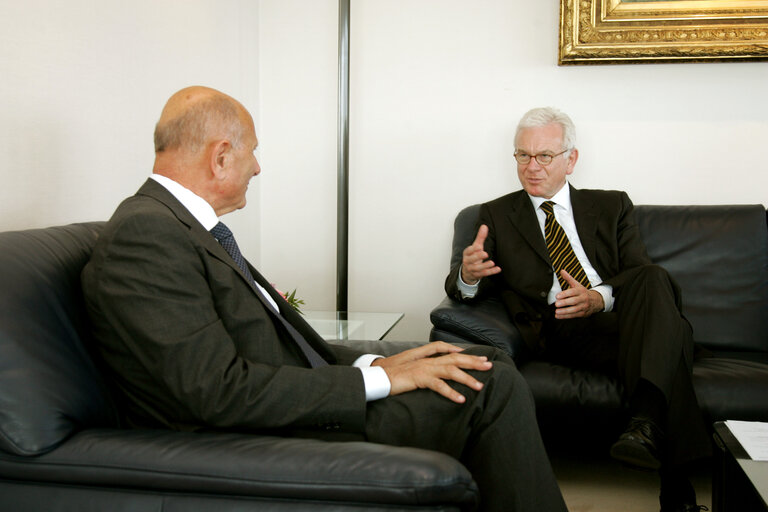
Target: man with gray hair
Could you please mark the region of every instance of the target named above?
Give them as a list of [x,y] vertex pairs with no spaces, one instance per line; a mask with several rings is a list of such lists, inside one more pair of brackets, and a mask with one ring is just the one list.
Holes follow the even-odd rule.
[[454,267],[445,281],[448,295],[464,302],[495,294],[501,299],[529,348],[538,357],[569,366],[598,371],[620,378],[626,390],[631,420],[611,449],[611,456],[632,466],[661,471],[661,512],[697,511],[695,493],[686,476],[685,465],[709,454],[710,444],[691,382],[693,350],[691,326],[682,315],[680,290],[664,269],[651,263],[635,223],[632,203],[624,191],[578,190],[566,182],[578,159],[573,121],[565,114],[553,108],[536,108],[525,114],[519,123],[515,138],[518,177],[523,189],[481,205],[475,241],[464,250],[461,264]]

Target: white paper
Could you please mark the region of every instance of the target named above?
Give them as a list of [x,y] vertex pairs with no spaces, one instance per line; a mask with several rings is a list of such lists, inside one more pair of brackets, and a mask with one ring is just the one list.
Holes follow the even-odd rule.
[[768,423],[764,422],[753,422],[745,421],[727,420],[725,423],[745,450],[752,460],[759,460],[764,461],[768,460]]

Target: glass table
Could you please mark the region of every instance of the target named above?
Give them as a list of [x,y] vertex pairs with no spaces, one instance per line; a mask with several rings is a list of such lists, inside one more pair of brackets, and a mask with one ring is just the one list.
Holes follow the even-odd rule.
[[363,312],[313,311],[303,311],[305,320],[326,340],[382,340],[403,317],[404,313]]

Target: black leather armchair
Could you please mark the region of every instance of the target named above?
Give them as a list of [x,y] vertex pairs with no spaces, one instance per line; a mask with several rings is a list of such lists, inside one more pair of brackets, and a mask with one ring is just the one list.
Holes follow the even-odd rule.
[[[146,510],[183,511],[314,510],[474,510],[477,502],[477,487],[468,471],[456,459],[431,451],[358,442],[337,442],[228,433],[187,433],[121,429],[119,405],[110,393],[109,378],[90,350],[79,278],[103,223],[89,223],[43,229],[0,233],[0,510],[35,511],[123,511]],[[389,341],[374,349],[389,353],[405,348]]]
[[[636,217],[651,259],[668,270],[683,289],[684,313],[693,325],[695,343],[702,349],[694,364],[694,386],[700,404],[709,423],[726,419],[768,421],[768,269],[768,233],[765,208],[760,205],[715,206],[640,206],[635,207]],[[505,350],[515,358],[534,395],[541,429],[548,442],[565,427],[598,433],[602,427],[620,431],[626,413],[621,384],[603,375],[531,359],[519,334],[510,321],[503,305],[493,298],[465,304],[446,298],[431,313],[432,329],[430,338],[454,342],[490,344]],[[461,251],[474,240],[479,204],[463,209],[456,217],[451,265],[461,262]]]

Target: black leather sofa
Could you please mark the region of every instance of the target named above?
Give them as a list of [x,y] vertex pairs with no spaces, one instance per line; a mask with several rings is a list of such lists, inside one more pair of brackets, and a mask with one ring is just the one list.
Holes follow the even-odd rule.
[[[695,390],[707,423],[727,419],[768,421],[768,233],[765,208],[760,205],[716,206],[641,206],[635,208],[636,218],[651,259],[667,269],[682,287],[684,313],[693,326],[697,352],[693,370]],[[492,297],[471,303],[460,303],[447,297],[431,313],[432,330],[429,338],[455,342],[489,344],[505,350],[515,358],[534,395],[541,431],[550,447],[560,439],[573,444],[573,431],[612,443],[613,437],[604,435],[608,429],[617,435],[626,420],[626,407],[622,397],[622,386],[614,379],[592,372],[571,369],[532,358],[501,303]],[[451,265],[461,262],[461,251],[474,240],[479,204],[461,210],[455,221]]]
[[[477,487],[468,471],[456,460],[437,452],[359,442],[337,442],[229,433],[189,433],[121,429],[119,406],[110,390],[109,375],[92,355],[79,283],[80,274],[103,223],[88,223],[42,229],[0,233],[0,511],[172,511],[387,510],[475,510],[478,497]],[[371,349],[388,354],[404,348],[388,342]]]

